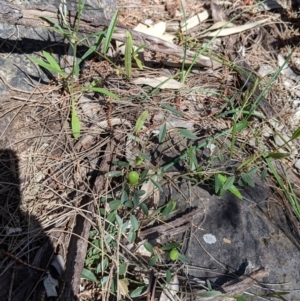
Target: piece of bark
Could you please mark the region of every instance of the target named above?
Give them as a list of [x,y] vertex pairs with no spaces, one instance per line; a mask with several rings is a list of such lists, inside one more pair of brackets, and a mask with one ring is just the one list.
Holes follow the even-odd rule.
[[266,278],[269,274],[268,270],[262,269],[258,269],[260,270],[255,271],[249,275],[245,275],[240,277],[239,278],[234,280],[223,286],[222,287],[226,292],[226,293],[216,297],[217,296],[207,298],[196,296],[194,295],[198,294],[205,292],[205,290],[193,291],[194,296],[193,301],[212,301],[210,300],[217,301],[232,301],[237,300],[233,297],[236,296],[240,296],[245,292],[248,290],[255,284],[262,281],[265,276]]
[[[76,218],[76,223],[72,231],[72,236],[68,247],[68,251],[66,259],[66,267],[63,279],[66,284],[66,286],[59,300],[78,301],[77,295],[79,290],[81,275],[83,269],[87,251],[89,235],[91,225],[90,221],[93,219],[94,211],[94,204],[91,199],[91,197],[87,195],[81,200],[80,208],[84,209],[85,214],[78,214]],[[112,143],[110,141],[106,149],[105,154],[102,158],[102,160],[98,169],[101,170],[101,174],[96,173],[94,177],[92,176],[90,183],[90,188],[94,191],[95,185],[103,187],[105,178],[104,177],[105,173],[109,171],[109,163],[111,160],[112,153],[110,152]]]
[[152,227],[151,228],[140,231],[139,236],[142,240],[143,239],[154,234],[159,235],[170,234],[174,235],[187,229],[190,225],[190,224],[194,217],[198,217],[199,215],[203,214],[204,210],[200,208],[197,208],[186,214],[174,220],[164,224]]
[[[26,27],[38,28],[41,27],[49,27],[54,26],[46,18],[51,18],[56,22],[60,23],[58,9],[50,6],[41,6],[37,7],[33,6],[26,6],[23,10],[20,6],[9,4],[2,0],[0,0],[0,7],[5,9],[0,10],[0,23],[15,25],[22,25]],[[132,30],[126,29],[125,27],[118,23],[112,38],[122,42],[126,42],[126,32],[130,31],[135,46],[143,46],[150,50],[176,56],[176,57],[183,58],[186,54],[186,59],[193,60],[197,55],[196,53],[188,50],[185,52],[184,48],[156,37]],[[110,21],[102,17],[104,16],[98,16],[96,12],[89,10],[83,13],[78,24],[79,32],[86,33],[95,33],[110,25]],[[199,55],[196,63],[203,67],[216,68],[220,66],[220,64],[205,56]],[[73,11],[70,11],[66,18],[69,23],[74,25],[77,21],[77,12]]]

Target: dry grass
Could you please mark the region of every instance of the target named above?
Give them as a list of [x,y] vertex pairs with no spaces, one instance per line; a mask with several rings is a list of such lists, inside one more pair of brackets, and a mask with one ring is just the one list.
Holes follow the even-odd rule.
[[[15,256],[41,268],[46,268],[53,254],[59,252],[67,263],[78,215],[88,220],[92,231],[98,232],[88,244],[85,237],[86,247],[101,250],[100,246],[95,245],[97,238],[112,234],[107,231],[107,217],[110,211],[101,199],[119,199],[125,180],[126,169],[111,165],[112,161],[127,159],[126,136],[133,133],[133,128],[138,117],[146,108],[150,114],[138,137],[143,141],[140,147],[141,152],[148,154],[155,151],[158,146],[157,139],[152,133],[165,121],[175,124],[185,124],[201,138],[209,137],[233,125],[232,117],[215,118],[220,113],[230,106],[228,101],[236,93],[240,93],[233,99],[236,106],[242,102],[241,83],[237,73],[230,68],[225,59],[231,56],[233,50],[216,43],[213,48],[225,60],[223,66],[217,70],[202,70],[195,68],[188,77],[185,91],[161,90],[153,95],[139,86],[133,84],[124,76],[116,73],[115,69],[105,61],[90,60],[84,68],[78,86],[96,79],[108,90],[120,96],[123,101],[116,101],[94,93],[87,94],[77,105],[82,128],[80,140],[71,138],[70,119],[70,96],[63,92],[63,87],[56,84],[30,94],[11,89],[10,99],[2,103],[1,112],[2,118],[7,115],[10,119],[1,137],[6,137],[5,148],[14,150],[12,154],[4,153],[2,160],[1,183],[6,183],[7,178],[11,184],[8,191],[1,198],[1,227],[5,225],[1,234],[1,248],[7,250]],[[275,15],[273,21],[265,26],[235,36],[235,42],[247,46],[246,56],[235,59],[246,61],[255,72],[264,63],[277,69],[276,54],[294,46],[287,41],[299,33]],[[114,233],[116,240],[115,248],[106,244],[107,256],[110,261],[110,273],[102,270],[102,276],[108,276],[108,282],[100,289],[87,282],[81,282],[85,289],[79,296],[81,300],[108,300],[110,295],[109,284],[119,269],[119,256],[124,257],[143,271],[151,271],[147,263],[126,246],[126,237],[120,233]],[[146,19],[159,20],[183,19],[176,16],[176,11],[180,11],[179,3],[147,1],[142,6],[134,2],[119,3],[121,10],[120,22],[131,28]],[[276,116],[289,133],[299,126],[290,122],[293,117],[293,105],[285,100],[291,98],[291,91],[284,87],[282,80],[279,76],[268,92],[267,100],[275,110]],[[269,128],[269,122],[255,119],[250,122],[254,135],[250,137],[249,132],[236,134],[240,149],[237,153],[237,161],[255,154],[259,147],[250,141],[254,136],[261,141],[266,141],[264,127]],[[0,279],[16,279],[9,287],[4,281],[0,298],[17,293],[23,282],[35,290],[35,284],[16,276],[15,268],[17,264],[5,257],[1,262]],[[157,77],[178,69],[159,64],[168,57],[164,55],[148,52],[149,66],[143,70],[133,69],[133,76]],[[175,135],[170,134],[161,148],[165,152],[170,151],[179,156],[188,147],[187,140],[180,138],[174,143]],[[200,4],[186,3],[186,13],[187,17],[204,9]],[[256,15],[249,13],[240,16],[236,23],[255,22]],[[169,104],[182,114],[181,118],[162,108],[161,103]],[[117,178],[105,178],[104,173],[118,170],[122,172],[122,176]],[[227,141],[230,145],[231,136],[227,135],[227,139],[217,140],[218,147],[222,148]],[[149,166],[156,169],[166,162],[159,158]],[[125,209],[118,212],[126,219],[132,211]],[[177,186],[174,180],[167,178],[162,183]],[[293,66],[298,66],[296,51],[291,60]],[[211,20],[201,24],[197,30],[210,26]],[[28,272],[22,264],[18,275],[24,275]],[[232,13],[240,11],[245,6],[235,3],[236,9]],[[12,235],[6,229],[19,229],[23,230]],[[144,217],[141,212],[136,212],[145,227]],[[11,181],[16,177],[19,173],[20,184]],[[29,301],[30,291],[24,289],[24,294]],[[261,87],[272,78],[268,76],[261,83]],[[170,268],[161,259],[162,269]],[[34,294],[34,301],[41,296]],[[121,298],[119,290],[116,298]],[[274,13],[265,11],[268,16]],[[208,164],[207,176],[210,172]],[[175,268],[180,270],[182,265]]]

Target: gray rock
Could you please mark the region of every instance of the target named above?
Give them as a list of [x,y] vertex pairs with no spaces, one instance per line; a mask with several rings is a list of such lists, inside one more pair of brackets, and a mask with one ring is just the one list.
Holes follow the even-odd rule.
[[[29,28],[22,26],[17,26],[5,24],[0,24],[0,76],[9,83],[12,87],[26,91],[31,91],[35,85],[49,84],[49,77],[31,62],[26,55],[33,55],[36,53],[41,53],[44,49],[56,55],[58,62],[62,55],[66,54],[66,46],[68,41],[62,36],[45,28]],[[104,18],[110,19],[116,10],[116,2],[112,0],[101,1],[101,6],[97,0],[87,0],[85,8]],[[58,8],[60,0],[28,0],[26,1],[13,1],[12,4],[19,5],[24,8],[28,5],[52,7]],[[6,94],[9,90],[6,84],[0,80],[0,96]],[[67,1],[68,9],[73,11],[77,9],[78,1]],[[27,81],[32,81],[32,86],[28,85]]]
[[[258,295],[265,295],[272,292],[292,292],[282,300],[299,300],[300,296],[299,286],[300,276],[299,249],[300,251],[299,237],[293,233],[283,210],[273,198],[268,199],[273,194],[263,183],[256,181],[255,188],[248,187],[241,191],[245,199],[240,200],[229,193],[222,197],[211,195],[207,190],[197,186],[190,187],[187,183],[178,184],[180,194],[173,191],[171,198],[177,200],[179,207],[184,208],[184,202],[189,199],[189,206],[204,209],[204,215],[194,220],[190,238],[186,246],[186,255],[190,260],[189,275],[204,280],[209,279],[215,289],[220,289],[220,286],[231,280],[234,275],[240,276],[249,274],[255,270],[263,267],[269,271],[269,276],[264,279],[264,283],[255,287],[251,292]],[[171,192],[166,190],[163,197]]]

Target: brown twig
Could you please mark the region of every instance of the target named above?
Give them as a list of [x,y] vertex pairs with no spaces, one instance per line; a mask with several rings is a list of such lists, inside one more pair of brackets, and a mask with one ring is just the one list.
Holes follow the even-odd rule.
[[194,217],[198,216],[203,213],[203,209],[199,208],[197,208],[186,214],[178,218],[177,218],[173,221],[168,222],[168,223],[153,227],[140,231],[139,236],[142,240],[143,239],[149,235],[155,233],[159,235],[166,234],[172,230],[172,233],[174,236],[175,232],[173,231],[180,232],[186,230],[193,218]]

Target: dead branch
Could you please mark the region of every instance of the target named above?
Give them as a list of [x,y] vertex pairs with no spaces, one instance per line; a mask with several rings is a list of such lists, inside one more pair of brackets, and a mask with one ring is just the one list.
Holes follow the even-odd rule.
[[[3,0],[0,0],[0,5],[1,9],[0,14],[0,23],[15,25],[21,25],[27,27],[37,28],[42,27],[49,27],[54,26],[46,18],[51,18],[56,22],[60,23],[60,16],[57,8],[49,6],[26,6],[22,9],[20,6],[14,5]],[[118,41],[125,42],[126,40],[126,30],[131,33],[135,46],[143,46],[152,51],[159,52],[178,57],[183,58],[185,53],[183,48],[179,46],[156,37],[132,30],[126,29],[125,27],[118,23],[113,38]],[[103,29],[109,25],[110,21],[104,18],[94,10],[89,10],[84,12],[80,20],[77,20],[77,12],[73,11],[68,12],[67,20],[72,28],[79,21],[79,31],[82,33],[94,33]],[[213,61],[209,58],[205,56],[199,55],[196,61],[196,63],[203,67],[216,68],[221,65],[217,62]],[[186,58],[191,61],[198,55],[194,52],[186,51]]]
[[204,210],[201,208],[197,208],[199,209],[195,209],[188,213],[178,218],[177,218],[173,221],[147,229],[143,230],[139,233],[139,238],[143,239],[148,236],[154,234],[154,233],[159,235],[168,234],[172,233],[172,235],[176,235],[178,233],[185,231],[190,225],[190,224],[194,217],[198,217],[199,215],[203,214]]
[[[227,292],[219,297],[215,297],[217,296],[207,298],[197,297],[197,296],[192,300],[197,301],[204,301],[202,300],[211,301],[209,300],[218,301],[232,301],[237,300],[233,297],[235,296],[239,296],[241,295],[248,290],[255,284],[262,281],[263,278],[268,276],[269,272],[267,270],[263,269],[259,269],[248,275],[241,276],[238,280],[240,281],[236,283],[237,280],[234,280],[223,286],[221,287]],[[194,291],[193,294],[199,294],[205,292],[204,290],[200,290],[198,291]]]

